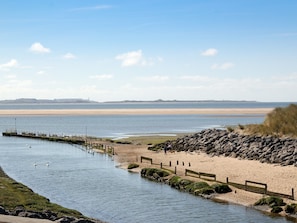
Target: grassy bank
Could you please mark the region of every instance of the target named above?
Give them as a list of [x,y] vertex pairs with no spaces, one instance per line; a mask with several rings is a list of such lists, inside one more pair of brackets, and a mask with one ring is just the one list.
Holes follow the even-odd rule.
[[265,121],[261,124],[252,124],[244,126],[241,125],[240,128],[245,131],[244,132],[248,134],[267,135],[272,135],[280,137],[286,136],[289,137],[297,137],[297,104],[292,104],[287,107],[281,108],[276,108],[266,116]]
[[144,145],[148,145],[148,146],[157,144],[165,142],[169,140],[174,140],[178,138],[179,137],[181,137],[186,134],[173,134],[171,135],[157,135],[139,136],[134,136],[122,139],[117,140],[113,140],[113,142],[120,144],[125,144]]
[[35,193],[29,188],[21,183],[17,182],[5,174],[0,166],[0,206],[4,207],[7,210],[12,210],[19,206],[23,206],[25,210],[29,211],[40,212],[47,210],[57,214],[58,217],[67,216],[72,216],[78,218],[83,218],[84,216],[79,212],[75,210],[65,208],[59,205],[52,203],[46,198]]

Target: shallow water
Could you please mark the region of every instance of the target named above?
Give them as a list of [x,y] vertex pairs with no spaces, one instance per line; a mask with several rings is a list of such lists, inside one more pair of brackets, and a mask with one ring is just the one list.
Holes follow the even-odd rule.
[[15,117],[7,116],[0,116],[0,128],[2,131],[9,130],[13,130],[17,129],[18,132],[26,131],[38,133],[39,132],[49,134],[85,135],[101,137],[124,137],[128,135],[157,134],[164,133],[183,133],[196,132],[208,128],[217,128],[232,125],[255,123],[261,123],[264,119],[264,115],[251,115],[247,116],[241,115],[121,115],[75,116],[58,116],[19,116]]
[[[109,156],[98,154],[92,155],[78,148],[66,144],[52,143],[43,141],[18,138],[0,137],[0,165],[12,178],[23,183],[31,188],[36,192],[48,198],[53,202],[78,210],[88,216],[100,219],[107,222],[114,223],[146,222],[150,223],[163,222],[288,222],[283,218],[272,218],[252,209],[235,205],[221,204],[180,192],[165,185],[156,183],[143,179],[137,174],[133,174],[116,167],[116,163]],[[164,134],[196,132],[206,128],[222,128],[229,125],[259,123],[264,120],[264,116],[223,115],[107,115],[105,116],[0,116],[0,131],[11,130],[36,132],[49,134],[86,135],[101,137],[123,137],[131,135]],[[23,106],[17,106],[20,110]]]
[[109,222],[119,223],[142,222],[154,223],[159,222],[270,222],[288,222],[283,218],[272,218],[252,209],[235,205],[221,204],[180,192],[166,185],[152,182],[141,178],[138,174],[134,174],[116,167],[116,163],[109,156],[100,154],[92,155],[78,148],[66,144],[52,143],[43,141],[15,138],[0,137],[0,147],[1,151],[0,162],[4,170],[13,178],[31,187],[34,191],[47,197],[53,202],[81,211],[85,215]]

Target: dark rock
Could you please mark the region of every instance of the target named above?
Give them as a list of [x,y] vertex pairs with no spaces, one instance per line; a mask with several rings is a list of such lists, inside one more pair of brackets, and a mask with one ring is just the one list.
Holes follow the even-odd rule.
[[11,213],[11,215],[17,216],[20,214],[18,213],[25,212],[25,208],[22,206],[17,206]]
[[0,214],[4,215],[8,215],[8,213],[1,205],[0,207]]
[[86,219],[77,219],[72,222],[73,223],[94,223],[94,221]]
[[53,221],[57,220],[57,214],[52,212],[53,211],[47,210],[46,210],[42,212],[42,215],[44,219],[47,219]]
[[22,217],[34,218],[39,219],[43,219],[42,214],[37,212],[23,211],[24,212],[20,212],[17,216]]
[[297,139],[287,138],[278,138],[270,136],[264,137],[248,135],[243,135],[233,132],[231,133],[226,130],[212,129],[207,129],[189,136],[185,136],[174,141],[168,142],[172,145],[172,149],[178,151],[201,151],[211,155],[233,157],[252,160],[257,160],[263,163],[272,163],[284,165],[297,165],[297,158],[295,158],[297,154]]
[[71,223],[75,221],[76,219],[77,218],[65,216],[61,218],[55,221],[55,222],[60,223]]

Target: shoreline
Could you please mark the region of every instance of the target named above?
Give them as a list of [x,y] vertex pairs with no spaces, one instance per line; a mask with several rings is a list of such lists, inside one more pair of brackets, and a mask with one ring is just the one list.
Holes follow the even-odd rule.
[[[115,154],[114,158],[117,163],[119,168],[122,168],[132,172],[140,173],[142,168],[160,168],[160,162],[168,168],[174,171],[174,166],[177,166],[177,175],[184,178],[196,181],[203,181],[205,180],[189,176],[185,176],[185,169],[190,169],[195,171],[216,174],[218,182],[226,182],[227,176],[231,182],[244,184],[245,180],[255,181],[265,183],[267,184],[270,191],[286,194],[290,194],[292,188],[297,188],[297,168],[293,166],[284,166],[273,164],[262,163],[255,160],[247,160],[221,156],[212,156],[202,152],[167,152],[166,154],[162,151],[149,151],[145,145],[129,145],[121,145],[113,144]],[[269,215],[273,216],[268,206],[255,206],[253,205],[265,195],[259,194],[239,189],[229,185],[230,188],[232,188],[232,192],[224,194],[218,194],[212,198],[213,201],[223,203],[228,203],[234,205],[240,205],[257,210]],[[288,219],[296,221],[296,216],[289,215],[283,211],[278,215]],[[141,163],[139,157],[144,156],[152,159],[153,165],[145,161]],[[139,168],[128,170],[128,164],[135,163],[139,164]],[[297,203],[295,200],[284,198],[282,199],[288,204]],[[175,163],[169,168],[169,162]],[[178,159],[180,165],[175,165]],[[189,168],[188,164],[189,162],[191,165]],[[209,183],[212,181],[205,181]]]
[[192,115],[198,114],[205,115],[265,115],[273,110],[275,108],[167,108],[158,109],[160,108],[156,109],[7,109],[9,110],[4,109],[0,110],[0,116],[10,116],[33,115],[86,115]]
[[[125,169],[128,171],[139,173],[142,168],[149,167],[159,168],[161,163],[168,166],[169,162],[175,163],[171,169],[177,166],[177,175],[185,178],[185,169],[188,168],[195,171],[217,174],[217,181],[226,182],[226,176],[233,182],[242,183],[246,180],[256,181],[264,183],[267,183],[269,190],[286,194],[290,193],[291,188],[297,188],[297,174],[296,167],[292,166],[282,166],[274,164],[260,163],[260,161],[239,159],[235,158],[220,156],[212,156],[202,152],[167,152],[165,155],[164,151],[154,151],[148,150],[148,142],[144,143],[144,137],[133,137],[131,144],[127,144],[117,143],[117,141],[109,141],[104,139],[92,138],[88,139],[88,141],[92,140],[92,143],[100,143],[113,148],[114,159],[117,164],[117,167]],[[270,214],[268,207],[255,207],[254,203],[263,197],[263,195],[241,190],[230,186],[233,191],[229,193],[216,195],[213,199],[214,201],[245,206],[251,208]],[[148,162],[140,162],[140,157],[143,156],[148,157],[153,159],[153,166]],[[139,168],[128,170],[128,165],[132,163],[136,163],[140,165]],[[293,200],[283,199],[287,203],[295,203]],[[188,176],[186,177],[197,181],[201,181],[201,179],[193,178]],[[97,150],[93,148],[94,151],[102,153],[102,150]],[[282,212],[281,215],[287,217],[286,213]],[[188,167],[187,163],[191,163],[191,167]],[[179,161],[179,165],[176,164],[177,160]],[[278,179],[282,179],[280,184]],[[125,141],[129,141],[129,138],[124,140]]]

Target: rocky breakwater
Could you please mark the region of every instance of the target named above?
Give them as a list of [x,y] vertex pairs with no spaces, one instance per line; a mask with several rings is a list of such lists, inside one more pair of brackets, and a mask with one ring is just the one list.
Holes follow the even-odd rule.
[[[228,130],[212,129],[207,129],[195,134],[183,137],[176,140],[157,145],[149,149],[165,148],[177,151],[187,151],[191,152],[198,151],[204,152],[211,155],[218,156],[222,156],[252,160],[257,160],[263,163],[279,164],[284,166],[291,165],[297,166],[297,139],[289,138],[280,138],[272,136],[265,136],[245,135],[234,132],[229,132]],[[171,147],[168,147],[169,143]]]

